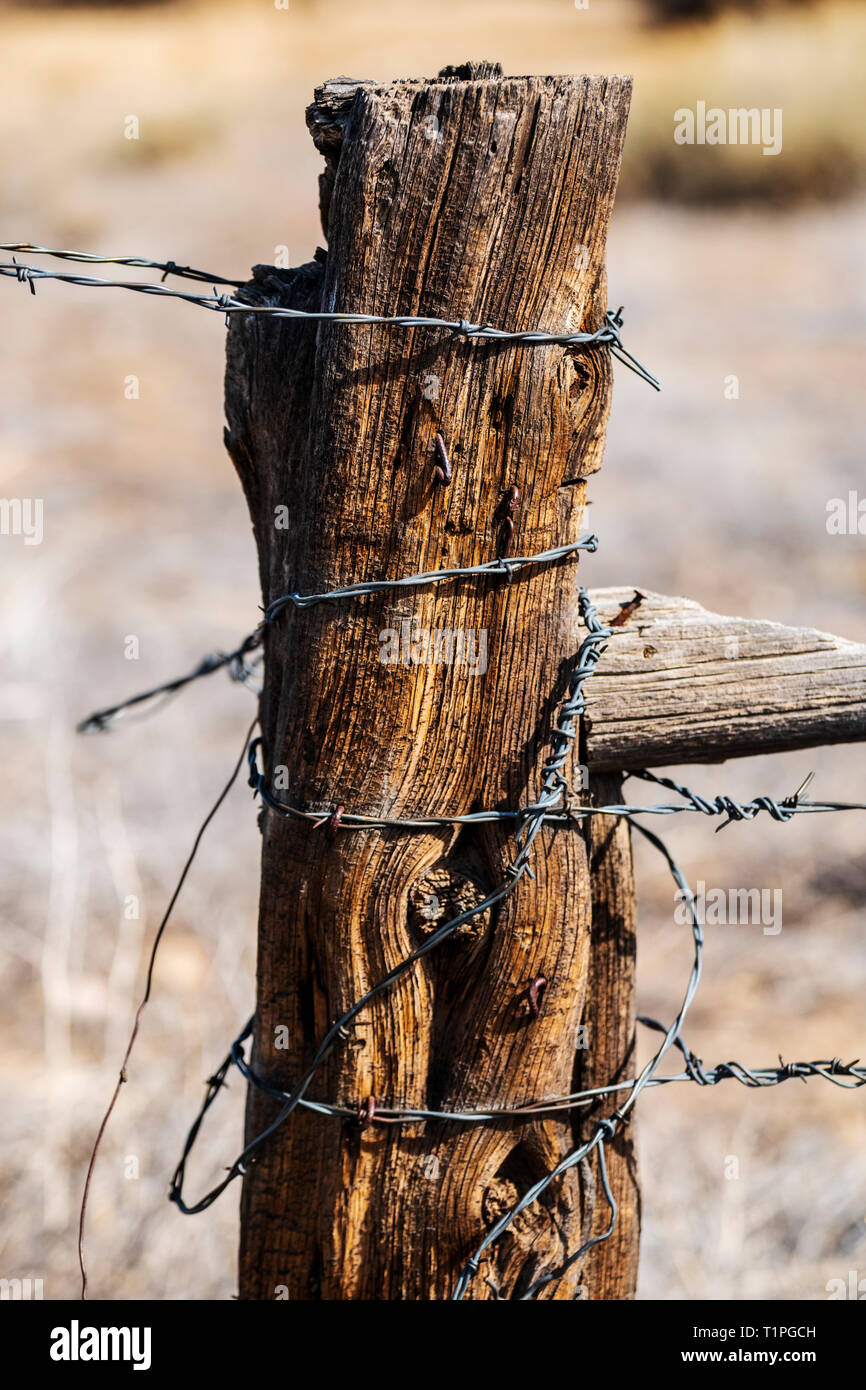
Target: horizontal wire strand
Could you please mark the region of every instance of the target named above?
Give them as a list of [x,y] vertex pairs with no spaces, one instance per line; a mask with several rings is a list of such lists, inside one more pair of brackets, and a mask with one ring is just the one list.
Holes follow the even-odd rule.
[[245,282],[239,279],[230,279],[186,266],[179,265],[171,260],[164,262],[133,256],[113,256],[47,248],[29,243],[11,243],[0,243],[0,251],[20,254],[49,256],[56,259],[88,264],[113,264],[135,268],[153,269],[161,271],[163,281],[169,275],[215,285],[220,284],[240,288]]
[[[608,310],[601,328],[589,331],[507,330],[485,323],[474,323],[466,319],[448,320],[426,315],[385,315],[346,311],[311,311],[276,305],[257,305],[216,290],[209,296],[173,289],[163,283],[113,280],[21,264],[13,257],[12,262],[0,262],[0,276],[15,278],[35,293],[36,282],[50,280],[82,287],[117,289],[175,299],[230,316],[238,313],[269,317],[336,323],[353,326],[377,326],[410,329],[442,329],[469,340],[484,340],[513,344],[517,346],[608,347],[614,357],[658,392],[660,383],[622,343],[623,309]],[[134,266],[151,266],[167,274],[179,274],[195,280],[207,280],[206,273],[178,267],[172,262],[148,262],[142,258],[102,257],[76,252],[55,252],[42,248],[32,248],[35,252],[88,263],[112,263]],[[214,277],[211,284],[226,284],[242,288],[238,282]],[[3,249],[27,250],[23,244],[7,244]]]

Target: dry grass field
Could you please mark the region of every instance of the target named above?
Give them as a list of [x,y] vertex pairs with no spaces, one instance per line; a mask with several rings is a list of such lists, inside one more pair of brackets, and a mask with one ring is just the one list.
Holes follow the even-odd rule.
[[[584,583],[627,583],[691,597],[716,610],[815,626],[866,642],[866,537],[827,535],[826,501],[864,486],[863,348],[866,335],[864,120],[855,59],[865,26],[862,6],[833,4],[725,18],[707,29],[650,29],[636,4],[549,0],[407,5],[224,1],[122,10],[2,10],[4,90],[0,99],[1,239],[168,258],[238,277],[285,245],[296,264],[317,246],[316,156],[302,117],[314,84],[340,72],[385,79],[475,57],[499,58],[507,71],[633,71],[637,81],[623,185],[608,255],[612,303],[626,305],[627,342],[664,382],[661,396],[618,371],[604,471],[592,482],[590,521],[603,543],[580,567]],[[2,1275],[43,1277],[46,1299],[75,1296],[77,1204],[90,1144],[120,1063],[149,941],[201,818],[227,776],[253,712],[250,693],[215,675],[145,722],[127,721],[107,737],[80,738],[73,726],[89,710],[191,668],[207,650],[230,647],[254,625],[260,599],[248,515],[221,441],[223,321],[182,304],[45,283],[36,295],[8,280],[0,281],[0,474],[4,496],[44,498],[44,543],[2,537],[0,985]],[[659,1088],[640,1102],[638,1126],[645,1203],[641,1298],[824,1299],[827,1280],[866,1273],[864,1098],[813,1081],[759,1094],[735,1086]],[[189,1221],[165,1201],[169,1178],[208,1077],[253,1005],[258,834],[248,790],[239,785],[210,831],[163,946],[154,997],[93,1185],[89,1252],[94,1298],[228,1299],[234,1291],[238,1188]],[[705,977],[685,1037],[706,1063],[862,1055],[866,1046],[866,815],[734,826],[717,838],[706,823],[665,823],[666,837],[693,883],[783,889],[783,931],[772,937],[751,926],[709,927]],[[690,947],[664,869],[639,845],[639,1009],[671,1018],[687,981]],[[788,795],[814,767],[816,797],[866,797],[865,753],[855,746],[681,771],[703,793]],[[775,162],[754,149],[711,151],[673,145],[673,110],[698,100],[784,108],[785,149]],[[213,1113],[189,1178],[201,1192],[238,1150],[244,1092],[238,1080]],[[140,120],[140,140],[123,139],[128,116]],[[725,399],[725,378],[739,377],[739,399]],[[124,658],[128,636],[139,638],[138,660]],[[139,378],[139,399],[125,398],[127,377]]]

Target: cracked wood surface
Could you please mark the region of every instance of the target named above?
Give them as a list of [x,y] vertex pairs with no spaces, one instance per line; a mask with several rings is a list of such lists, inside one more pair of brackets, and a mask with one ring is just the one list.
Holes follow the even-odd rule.
[[[250,503],[265,599],[428,569],[479,563],[502,553],[502,503],[511,484],[520,488],[513,553],[530,554],[579,536],[586,475],[599,468],[612,379],[608,352],[467,342],[447,333],[234,317],[228,335],[226,442]],[[294,272],[258,266],[243,293],[251,302],[468,318],[519,329],[598,328],[607,309],[604,252],[630,98],[628,78],[507,78],[479,64],[425,82],[333,83],[319,90],[308,123],[328,162],[320,192],[329,250]],[[466,581],[287,613],[267,632],[262,717],[266,775],[288,769],[278,795],[299,806],[393,816],[460,813],[477,805],[520,805],[532,796],[580,632],[574,604],[574,563],[503,578]],[[631,880],[627,828],[605,847],[591,828],[539,834],[532,871],[508,900],[425,961],[359,1017],[352,1039],[318,1072],[310,1098],[447,1109],[510,1105],[569,1092],[588,1062],[576,1043],[589,992],[611,992],[594,1006],[593,1075],[618,1071],[631,1044]],[[243,1180],[240,1297],[259,1299],[442,1299],[496,1215],[573,1147],[583,1116],[483,1125],[358,1126],[299,1111],[263,1150]],[[323,832],[264,813],[255,1068],[270,1081],[290,1087],[334,1018],[421,941],[440,910],[497,885],[514,849],[496,825],[435,833]],[[602,1217],[590,1167],[572,1171],[526,1212],[485,1261],[467,1296],[511,1298],[560,1261]],[[407,618],[422,628],[488,632],[488,671],[474,677],[458,665],[383,665],[381,635]],[[542,1293],[544,1298],[631,1296],[637,1234],[628,1138],[616,1174],[625,1213],[620,1238],[629,1251],[615,1270],[597,1256]],[[448,489],[434,484],[435,431],[442,430],[455,473]],[[595,951],[590,857],[607,866],[598,909],[604,939]],[[248,1098],[248,1138],[272,1120],[275,1105],[254,1090]],[[528,1008],[527,988],[538,975],[548,980],[537,1019]],[[275,508],[288,507],[288,528],[274,529]],[[288,1049],[274,1046],[281,1025],[288,1029]]]
[[[625,612],[624,622],[616,627],[592,679],[586,685],[588,707],[584,722],[588,766],[594,771],[632,769],[689,762],[717,762],[729,758],[866,739],[866,647],[816,630],[711,613],[693,601],[624,587],[590,591],[601,618],[607,622]],[[634,607],[636,592],[642,600]]]

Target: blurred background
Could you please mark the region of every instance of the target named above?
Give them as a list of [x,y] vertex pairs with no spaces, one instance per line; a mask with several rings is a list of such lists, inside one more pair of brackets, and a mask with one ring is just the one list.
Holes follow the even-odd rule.
[[[255,262],[303,263],[319,244],[316,154],[303,120],[314,86],[329,77],[431,76],[446,63],[496,58],[509,73],[633,72],[636,87],[608,259],[611,304],[625,304],[627,344],[664,382],[661,396],[618,369],[604,470],[591,482],[589,521],[603,541],[581,578],[687,595],[714,610],[810,625],[866,642],[866,536],[827,534],[827,501],[865,487],[864,454],[866,147],[862,78],[866,9],[855,3],[727,4],[621,0],[445,0],[413,6],[391,0],[211,0],[207,3],[3,7],[1,239],[168,260],[243,279]],[[89,1150],[123,1054],[149,942],[201,818],[226,779],[254,709],[251,694],[215,675],[153,717],[88,740],[73,732],[84,713],[192,668],[206,650],[231,648],[254,624],[260,599],[250,521],[222,441],[223,321],[178,303],[46,283],[37,292],[0,281],[0,491],[45,500],[44,543],[4,535],[0,685],[3,838],[0,913],[3,1205],[0,1274],[43,1279],[46,1299],[75,1296],[77,1207]],[[866,1277],[864,1097],[813,1081],[759,1094],[735,1086],[659,1088],[641,1102],[637,1127],[645,1206],[640,1297],[826,1299],[828,1280]],[[229,1299],[235,1288],[238,1187],[192,1222],[165,1201],[170,1176],[207,1078],[253,1006],[258,837],[254,808],[241,784],[212,826],[163,944],[154,997],[98,1166],[90,1203],[91,1297]],[[665,822],[668,841],[694,884],[783,889],[783,931],[766,937],[758,926],[709,927],[705,975],[685,1036],[707,1065],[734,1058],[749,1064],[863,1054],[866,975],[864,820],[854,815],[732,827],[718,838],[705,823]],[[639,1011],[671,1019],[686,982],[691,950],[665,869],[639,844]],[[702,793],[788,795],[814,767],[813,796],[857,800],[866,794],[863,750],[855,746],[682,771]],[[783,151],[675,144],[674,111],[706,105],[782,108]],[[244,1090],[237,1079],[210,1118],[189,1179],[202,1192],[239,1148]]]

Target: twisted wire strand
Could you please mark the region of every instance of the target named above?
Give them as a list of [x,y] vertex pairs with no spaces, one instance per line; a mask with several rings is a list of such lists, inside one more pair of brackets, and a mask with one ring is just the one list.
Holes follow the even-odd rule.
[[[866,802],[814,802],[809,800],[786,798],[779,802],[766,795],[757,796],[751,802],[739,803],[723,793],[704,805],[664,803],[641,805],[626,803],[593,806],[574,802],[570,789],[562,788],[565,810],[545,813],[545,822],[559,826],[569,826],[594,817],[629,818],[639,815],[675,816],[682,814],[724,815],[729,818],[717,830],[736,820],[752,821],[762,810],[780,823],[786,823],[797,815],[859,810],[866,810]],[[412,817],[381,817],[344,810],[336,829],[338,833],[374,829],[431,830],[471,824],[506,823],[528,819],[540,807],[537,802],[520,809],[485,809],[460,815]],[[282,817],[322,827],[334,807],[300,808],[280,800],[270,789],[257,762],[263,740],[256,736],[248,748],[249,784],[272,811]],[[623,775],[656,780],[654,775],[641,771],[627,772]],[[731,806],[736,807],[737,815],[731,816]]]
[[[509,343],[519,346],[607,347],[615,358],[656,390],[660,390],[659,382],[622,343],[623,309],[606,311],[604,325],[593,331],[576,331],[506,330],[486,323],[478,324],[465,319],[449,320],[423,315],[383,315],[346,311],[311,311],[276,305],[251,304],[228,293],[207,296],[174,289],[162,283],[112,280],[21,264],[14,260],[0,263],[0,276],[15,278],[35,293],[36,281],[49,280],[85,287],[118,289],[176,299],[229,316],[238,313],[269,317],[331,322],[354,326],[378,326],[410,329],[419,328],[443,329],[463,338]],[[86,254],[65,252],[64,258],[87,260]],[[187,278],[204,279],[204,273],[192,273]],[[153,263],[155,268],[164,269],[172,263]],[[217,279],[215,283],[234,285],[238,282]],[[136,264],[136,260],[118,262]]]
[[[866,1068],[858,1065],[859,1059],[844,1064],[839,1058],[787,1063],[780,1061],[777,1066],[749,1068],[734,1059],[704,1070],[702,1063],[678,1036],[674,1044],[686,1057],[687,1071],[650,1077],[646,1083],[647,1088],[686,1082],[712,1087],[725,1080],[734,1080],[751,1089],[772,1087],[793,1079],[821,1078],[843,1089],[855,1090],[866,1084]],[[385,1105],[378,1099],[369,1123],[383,1126],[444,1121],[468,1125],[506,1120],[532,1120],[541,1116],[589,1107],[602,1098],[632,1089],[636,1079],[623,1081],[517,1106],[494,1106],[482,1109],[459,1111],[434,1110],[421,1107],[396,1108]],[[291,1092],[269,1083],[257,1074],[246,1057],[245,1046],[254,1032],[255,1016],[251,1016],[234,1042],[218,1073],[224,1079],[233,1065],[248,1083],[273,1100],[284,1102],[291,1098]],[[302,1108],[340,1120],[357,1121],[357,1108],[305,1098],[300,1103]],[[656,1031],[665,1032],[664,1025],[651,1018],[639,1016],[637,1022]]]
[[160,703],[178,693],[189,684],[218,670],[228,668],[231,678],[242,684],[250,685],[252,670],[244,658],[261,645],[261,629],[251,634],[234,650],[228,653],[217,652],[206,655],[191,673],[164,683],[133,696],[113,706],[94,712],[77,724],[76,732],[89,734],[106,731],[130,709],[156,700]]
[[244,669],[243,657],[261,645],[265,630],[285,608],[303,609],[325,602],[359,598],[395,590],[426,587],[446,581],[473,576],[504,576],[511,582],[514,574],[529,566],[548,565],[573,557],[581,552],[594,553],[598,547],[598,536],[590,533],[572,542],[528,556],[504,557],[475,566],[448,568],[422,572],[389,580],[374,580],[307,595],[292,593],[274,599],[264,611],[262,622],[233,652],[226,654],[215,653],[205,656],[193,672],[139,694],[106,709],[93,712],[78,724],[78,732],[103,732],[128,708],[164,695],[171,695],[192,682],[228,665],[233,672]]
[[240,288],[245,282],[239,279],[230,279],[186,266],[179,265],[172,260],[161,262],[142,257],[112,256],[49,248],[29,243],[11,243],[0,243],[0,251],[20,254],[49,256],[56,259],[88,264],[113,264],[134,268],[154,269],[162,272],[161,281],[170,275],[215,285],[220,284]]
[[366,581],[309,595],[292,593],[281,596],[269,604],[264,613],[264,622],[271,623],[283,609],[291,605],[299,610],[328,601],[337,601],[408,588],[421,588],[449,580],[477,576],[506,576],[510,582],[514,574],[531,565],[553,564],[560,560],[573,557],[580,552],[594,553],[598,548],[598,536],[590,533],[572,542],[527,556],[502,557],[473,566],[454,567],[416,573],[389,580]]
[[151,997],[156,961],[160,945],[175,906],[197,854],[206,831],[234,785],[243,763],[245,747],[256,721],[252,721],[240,753],[227,780],[201,824],[154,936],[147,968],[145,988],[137,1008],[116,1084],[96,1135],[87,1169],[79,1215],[78,1254],[81,1277],[81,1298],[87,1300],[88,1277],[85,1256],[85,1232],[90,1188],[103,1137],[123,1086],[127,1080],[127,1069],[137,1038],[142,1018]]
[[[665,1035],[659,1048],[635,1080],[575,1093],[550,1101],[464,1113],[377,1107],[372,1121],[385,1124],[436,1121],[472,1123],[527,1119],[586,1106],[605,1096],[627,1091],[627,1098],[611,1115],[597,1122],[590,1138],[571,1151],[497,1221],[464,1265],[452,1295],[453,1302],[462,1300],[486,1253],[520,1213],[540,1197],[550,1185],[597,1150],[601,1185],[611,1214],[608,1227],[573,1251],[556,1270],[545,1273],[521,1295],[523,1301],[534,1299],[541,1290],[562,1277],[589,1249],[611,1237],[619,1215],[607,1176],[605,1145],[625,1122],[642,1089],[684,1080],[712,1086],[727,1078],[755,1088],[777,1085],[788,1079],[818,1076],[844,1089],[857,1089],[866,1083],[866,1069],[840,1060],[779,1064],[777,1068],[750,1069],[737,1062],[722,1063],[707,1072],[679,1036],[700,981],[703,950],[703,931],[694,897],[682,871],[660,838],[631,818],[650,808],[633,808],[625,813],[637,830],[663,855],[689,913],[694,945],[693,965],[679,1012],[669,1028],[645,1017],[639,1021]],[[539,802],[519,815],[529,818],[532,828],[517,835],[518,865],[544,821],[553,819],[546,808],[561,795],[562,750],[573,735],[573,722],[583,709],[583,683],[594,667],[611,632],[601,625],[585,590],[580,591],[581,612],[588,629],[569,693],[560,710],[552,755],[544,765],[545,783]],[[242,1173],[255,1148],[300,1104],[313,1111],[346,1119],[354,1115],[349,1109],[307,1099],[304,1093],[323,1056],[317,1058],[292,1093],[266,1084],[246,1061],[242,1045],[252,1033],[255,1019],[251,1019],[210,1083],[205,1102],[194,1124],[173,1182],[172,1197],[184,1211],[194,1212],[215,1198],[232,1179],[232,1173],[197,1205],[188,1208],[180,1198],[185,1162],[205,1114],[224,1083],[229,1068],[235,1064],[248,1082],[284,1105],[271,1127],[256,1138],[236,1163]],[[334,1042],[374,993],[399,976],[425,951],[450,936],[459,924],[489,906],[491,899],[449,923],[333,1025]],[[676,783],[648,772],[646,778],[679,791],[690,804],[677,809],[731,815],[730,798],[719,797],[710,802]],[[763,809],[783,823],[796,814],[801,790],[778,804],[770,798],[756,798],[756,812]],[[684,1054],[687,1072],[671,1076],[656,1075],[661,1059],[674,1045]]]

